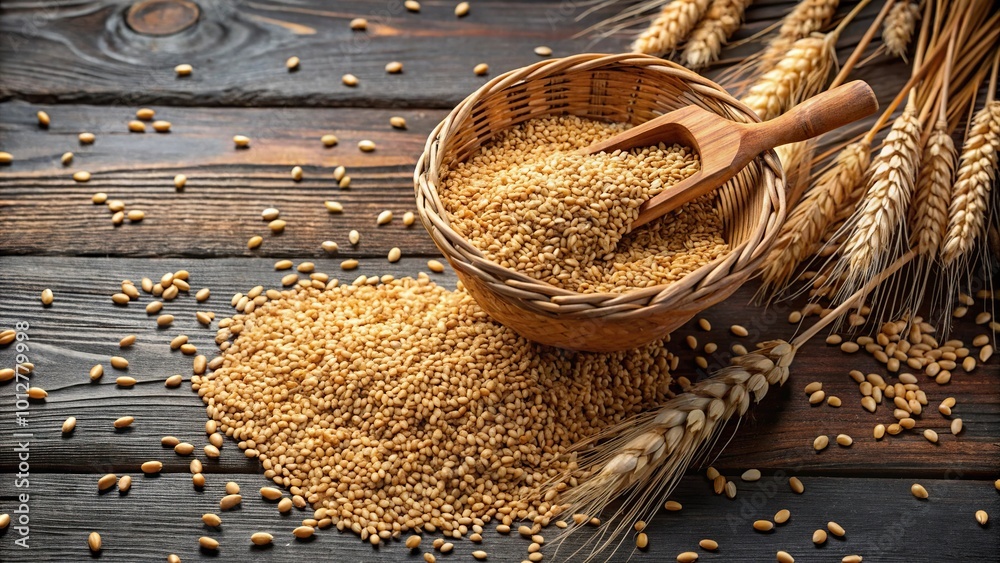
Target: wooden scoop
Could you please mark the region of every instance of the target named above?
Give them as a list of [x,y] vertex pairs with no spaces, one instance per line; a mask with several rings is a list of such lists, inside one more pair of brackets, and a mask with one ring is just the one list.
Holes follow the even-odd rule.
[[864,81],[853,81],[808,99],[777,118],[762,123],[738,123],[696,106],[691,106],[667,113],[606,140],[581,149],[582,155],[653,145],[661,142],[667,145],[676,143],[692,147],[700,155],[701,167],[699,171],[648,200],[641,206],[639,216],[630,226],[630,230],[656,219],[692,200],[722,186],[761,153],[777,146],[806,140],[873,114],[879,107],[873,90]]

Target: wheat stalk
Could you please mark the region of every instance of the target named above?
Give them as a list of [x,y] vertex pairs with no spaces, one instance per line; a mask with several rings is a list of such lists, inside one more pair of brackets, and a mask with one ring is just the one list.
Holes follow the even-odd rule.
[[652,21],[650,25],[632,44],[632,51],[641,53],[655,55],[663,55],[674,51],[680,43],[684,41],[708,9],[709,0],[673,0],[664,6],[658,16]]
[[762,273],[765,284],[770,287],[782,287],[787,283],[798,266],[817,251],[824,237],[838,221],[838,216],[843,209],[853,206],[862,194],[864,176],[870,162],[870,142],[865,138],[845,147],[817,181],[815,185],[792,211],[780,232],[777,242],[766,260]]
[[775,67],[767,72],[754,83],[741,101],[757,113],[761,120],[766,121],[782,114],[801,101],[821,92],[825,85],[830,71],[836,63],[834,48],[836,37],[832,35],[809,37],[796,41]]
[[766,70],[783,57],[796,41],[808,37],[813,33],[821,31],[829,25],[838,8],[839,0],[802,0],[789,14],[784,17],[778,33],[771,41],[768,47],[761,55],[759,61],[759,70]]
[[870,166],[864,199],[847,224],[851,231],[841,249],[841,258],[836,272],[848,274],[843,288],[849,291],[876,275],[887,263],[894,249],[899,248],[900,234],[905,228],[905,219],[912,195],[916,172],[919,166],[921,125],[914,107],[911,103],[894,122],[879,153]]
[[718,59],[722,49],[729,37],[738,30],[741,25],[746,8],[751,4],[753,0],[713,0],[704,16],[689,36],[684,48],[682,59],[689,68],[695,69],[704,67]]
[[932,259],[936,257],[948,224],[948,210],[954,178],[957,155],[955,145],[947,129],[947,123],[939,120],[936,124],[924,149],[911,212],[911,245],[916,248],[919,255]]
[[951,203],[948,212],[948,224],[941,250],[942,266],[949,267],[969,257],[978,240],[985,236],[985,220],[991,187],[996,176],[998,161],[997,152],[1000,148],[1000,101],[990,101],[975,115],[963,146],[957,177],[952,190]]
[[894,5],[885,19],[882,36],[886,51],[890,55],[905,59],[906,53],[921,15],[918,3],[904,1]]
[[[577,486],[564,493],[559,500],[560,504],[586,514],[598,514],[617,496],[634,485],[638,485],[624,502],[622,511],[614,519],[626,525],[651,512],[657,500],[673,488],[693,461],[712,447],[729,419],[746,413],[752,401],[759,402],[772,385],[782,385],[786,380],[797,348],[784,341],[777,340],[758,344],[758,349],[746,355],[732,358],[731,364],[667,402],[656,411],[640,415],[624,426],[609,429],[607,433],[616,436],[596,448],[597,453],[581,460],[581,464],[594,470]],[[621,530],[615,530],[603,543],[595,547],[591,555],[607,548]]]

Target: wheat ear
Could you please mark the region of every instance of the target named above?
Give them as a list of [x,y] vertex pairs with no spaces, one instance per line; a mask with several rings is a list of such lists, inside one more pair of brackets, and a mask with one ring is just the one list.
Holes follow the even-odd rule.
[[890,55],[905,59],[906,52],[912,39],[921,14],[918,4],[913,2],[903,1],[894,5],[885,19],[882,36],[886,51]]
[[703,18],[691,33],[685,45],[682,56],[685,65],[693,69],[702,68],[717,60],[726,42],[741,26],[746,8],[751,4],[753,0],[713,0]]
[[751,86],[747,94],[741,101],[754,110],[762,121],[770,120],[782,114],[801,101],[821,92],[836,61],[834,49],[836,38],[832,35],[811,37],[797,40],[775,67],[764,74]]
[[989,101],[974,117],[963,145],[957,177],[952,190],[951,203],[948,212],[948,225],[941,250],[942,265],[946,267],[956,266],[968,258],[976,244],[985,234],[985,221],[991,188],[996,175],[998,162],[997,151],[1000,147],[1000,101]]
[[801,0],[789,14],[784,17],[778,33],[770,42],[767,49],[763,52],[760,58],[760,70],[767,70],[783,57],[796,41],[808,37],[813,33],[821,31],[829,25],[833,18],[839,5],[839,0]]
[[813,187],[793,210],[782,228],[774,248],[766,260],[762,273],[765,284],[773,288],[783,287],[789,281],[797,267],[817,251],[824,237],[838,221],[838,216],[843,209],[853,206],[863,193],[864,176],[871,159],[870,141],[865,138],[845,147],[830,166],[820,176]]
[[706,12],[709,4],[709,0],[673,0],[664,6],[657,17],[652,21],[650,25],[632,44],[632,51],[641,53],[655,55],[663,55],[674,51],[686,38]]
[[911,227],[911,246],[915,247],[921,256],[934,259],[937,255],[948,224],[948,210],[955,173],[957,154],[953,139],[947,130],[947,122],[938,120],[924,149],[910,216]]
[[921,124],[914,108],[911,103],[894,122],[879,153],[870,166],[864,199],[847,224],[851,231],[841,248],[841,258],[835,271],[846,274],[844,289],[851,291],[873,277],[884,268],[894,251],[901,247],[901,235],[905,228],[905,219],[912,195],[916,172],[919,167]]
[[[595,472],[583,478],[580,485],[562,493],[559,503],[583,514],[598,514],[616,497],[634,485],[638,485],[624,501],[620,521],[627,524],[651,513],[657,500],[670,491],[680,479],[689,465],[712,447],[729,419],[745,414],[752,401],[759,402],[772,385],[780,385],[786,381],[796,350],[790,343],[778,340],[760,344],[758,349],[746,355],[733,358],[731,364],[667,402],[656,411],[640,415],[625,425],[612,429],[615,437],[596,448],[597,456],[581,456],[581,466],[596,468]],[[603,551],[619,536],[617,529],[605,537],[597,537],[591,555]]]

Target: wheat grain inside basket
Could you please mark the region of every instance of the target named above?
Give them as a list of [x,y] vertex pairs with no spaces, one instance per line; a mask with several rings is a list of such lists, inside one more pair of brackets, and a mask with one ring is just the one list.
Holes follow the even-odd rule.
[[414,173],[417,207],[423,224],[471,294],[490,316],[533,341],[569,349],[605,352],[628,349],[663,338],[699,312],[727,298],[758,269],[786,215],[782,170],[773,151],[765,151],[716,193],[715,205],[722,219],[730,252],[671,284],[616,293],[578,293],[553,286],[491,262],[478,249],[451,228],[448,215],[437,193],[439,173],[445,163],[467,159],[498,132],[534,118],[566,114],[636,125],[667,112],[694,104],[737,122],[759,121],[755,115],[718,85],[682,67],[655,57],[635,54],[604,55],[584,54],[545,61],[500,75],[461,102],[431,134]]

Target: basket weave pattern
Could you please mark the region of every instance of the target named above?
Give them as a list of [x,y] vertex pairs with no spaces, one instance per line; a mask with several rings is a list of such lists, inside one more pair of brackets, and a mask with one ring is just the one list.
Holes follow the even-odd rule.
[[684,68],[655,57],[636,54],[603,55],[583,54],[561,59],[548,60],[498,76],[460,103],[431,133],[414,174],[416,201],[421,221],[471,294],[490,316],[531,340],[568,349],[606,352],[627,349],[661,339],[701,311],[727,298],[757,270],[778,232],[786,212],[783,174],[774,151],[766,151],[717,192],[716,208],[721,215],[730,252],[671,284],[616,293],[583,294],[560,288],[495,264],[451,227],[447,212],[436,191],[443,165],[466,160],[497,133],[531,119],[568,114],[591,119],[638,124],[675,109],[694,104],[737,122],[759,121],[755,114],[717,85]]

